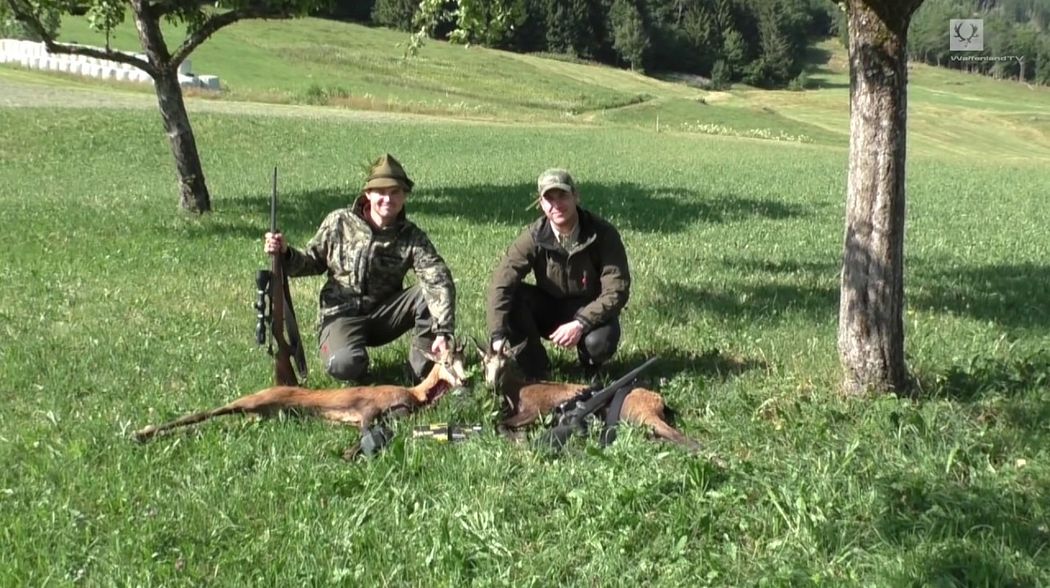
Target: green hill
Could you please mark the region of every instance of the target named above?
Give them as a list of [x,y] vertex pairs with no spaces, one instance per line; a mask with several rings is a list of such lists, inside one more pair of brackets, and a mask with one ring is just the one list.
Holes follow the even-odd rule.
[[[286,21],[246,21],[226,28],[192,54],[193,72],[220,75],[224,86],[221,100],[323,105],[345,109],[416,113],[485,120],[627,125],[669,132],[721,134],[842,146],[848,145],[848,66],[844,49],[832,39],[814,48],[810,76],[814,89],[799,92],[755,90],[740,86],[728,92],[707,92],[685,84],[663,81],[615,68],[430,41],[418,56],[405,59],[406,33],[318,19]],[[909,111],[909,141],[913,154],[936,157],[945,154],[1014,160],[1050,158],[1050,89],[1002,81],[916,64],[910,74]],[[103,44],[105,38],[89,29],[84,19],[66,19],[61,39],[94,44]],[[134,51],[138,43],[129,24],[112,33],[113,46]],[[9,70],[0,70],[0,76],[13,76]]]

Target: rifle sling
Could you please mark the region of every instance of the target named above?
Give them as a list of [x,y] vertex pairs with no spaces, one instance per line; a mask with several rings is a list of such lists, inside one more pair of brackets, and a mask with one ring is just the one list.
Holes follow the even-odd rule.
[[625,385],[617,391],[607,409],[605,417],[605,424],[600,437],[600,442],[603,447],[608,445],[615,441],[617,432],[616,428],[621,416],[624,401],[626,397],[632,389],[632,385]]
[[285,325],[288,337],[288,342],[295,365],[300,381],[305,381],[308,374],[308,367],[290,291],[288,276],[282,271],[284,283],[284,307]]

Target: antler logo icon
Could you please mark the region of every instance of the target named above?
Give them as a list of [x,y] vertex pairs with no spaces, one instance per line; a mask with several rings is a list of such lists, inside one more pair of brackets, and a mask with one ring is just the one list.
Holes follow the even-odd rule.
[[950,51],[983,51],[983,19],[951,19],[949,29],[949,47]]

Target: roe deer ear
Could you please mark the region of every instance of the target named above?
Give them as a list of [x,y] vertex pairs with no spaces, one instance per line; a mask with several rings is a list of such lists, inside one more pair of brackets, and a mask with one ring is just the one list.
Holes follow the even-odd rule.
[[472,341],[478,353],[480,358],[484,359],[489,353],[480,345],[478,341],[475,337],[471,336],[470,338]]
[[504,347],[504,355],[507,357],[516,357],[525,347],[528,343],[528,338],[517,345],[508,349],[506,345]]

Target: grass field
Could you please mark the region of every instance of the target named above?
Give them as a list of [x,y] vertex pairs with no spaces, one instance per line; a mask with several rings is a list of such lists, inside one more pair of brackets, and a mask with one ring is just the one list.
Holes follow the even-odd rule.
[[[846,91],[833,54],[821,89],[798,93],[737,90],[717,95],[602,68],[431,44],[420,60],[384,77],[378,64],[397,56],[396,33],[306,21],[238,25],[202,47],[194,69],[221,75],[231,89],[222,99],[189,101],[216,212],[197,220],[178,214],[170,153],[148,95],[0,67],[0,230],[10,245],[0,269],[0,465],[0,585],[812,585],[1034,586],[1050,584],[1050,452],[1050,244],[1045,236],[1050,219],[1046,91],[919,68],[913,72],[907,232],[907,351],[918,398],[840,399],[835,338],[846,163]],[[311,421],[230,418],[138,446],[127,438],[134,429],[224,401],[269,384],[270,360],[254,343],[254,271],[266,263],[261,247],[270,166],[281,167],[281,226],[294,244],[307,241],[326,212],[345,204],[361,183],[360,164],[384,150],[397,154],[418,184],[407,210],[436,243],[457,278],[459,334],[483,337],[483,288],[503,249],[536,211],[525,210],[539,170],[564,164],[579,178],[585,205],[621,226],[636,280],[613,373],[660,355],[648,377],[677,411],[679,426],[728,462],[724,469],[628,432],[605,452],[582,440],[561,458],[547,458],[489,434],[451,447],[408,438],[410,426],[447,420],[488,423],[492,402],[483,386],[397,424],[398,440],[377,459],[347,465],[338,457],[357,433]],[[368,78],[388,114],[299,104],[305,88],[366,85]],[[318,277],[292,282],[310,350],[312,387],[328,386],[313,348]],[[400,380],[405,340],[372,354],[379,378]],[[578,85],[515,91],[557,71]],[[293,54],[296,27],[317,27],[317,41]],[[689,105],[726,114],[687,127]],[[461,56],[477,80],[442,77]],[[445,94],[420,90],[429,84],[477,108],[449,108]],[[559,354],[558,370],[571,376],[568,354]],[[248,96],[292,105],[238,102]]]

